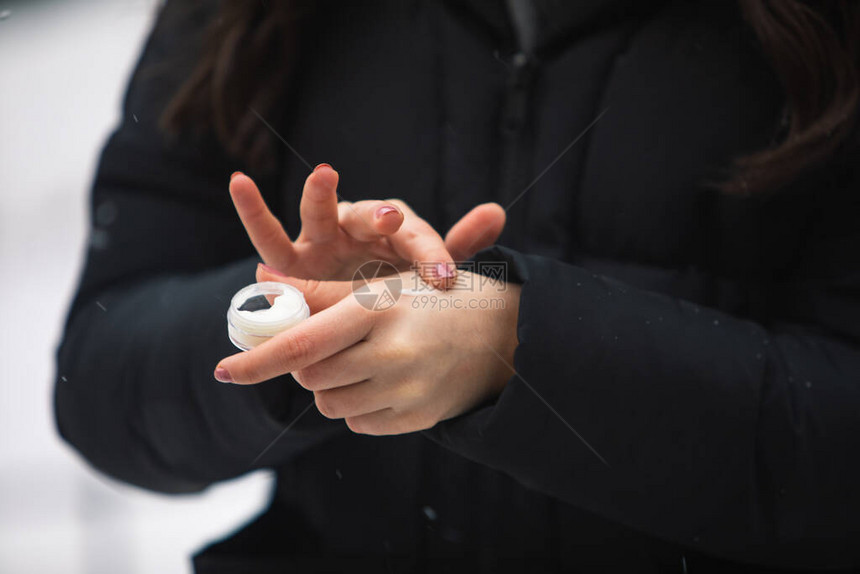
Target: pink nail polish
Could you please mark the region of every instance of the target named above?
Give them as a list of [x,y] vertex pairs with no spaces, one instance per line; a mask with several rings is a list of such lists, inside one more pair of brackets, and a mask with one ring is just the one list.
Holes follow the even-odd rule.
[[447,263],[438,263],[435,268],[435,272],[436,276],[442,279],[449,279],[455,277],[455,272],[454,267]]
[[287,276],[279,271],[265,264],[261,263],[259,265],[260,268],[269,273],[280,277],[286,278]]
[[376,210],[375,214],[377,218],[381,218],[386,215],[392,213],[397,213],[400,211],[396,208],[391,206],[382,206]]
[[214,374],[214,378],[218,381],[224,383],[229,383],[234,382],[228,370],[220,366],[216,368]]
[[316,172],[322,168],[324,167],[328,167],[329,169],[333,169],[331,165],[327,163],[321,163],[314,168],[314,172]]
[[240,171],[236,171],[231,175],[230,179],[231,183],[236,177],[240,175],[245,175]]

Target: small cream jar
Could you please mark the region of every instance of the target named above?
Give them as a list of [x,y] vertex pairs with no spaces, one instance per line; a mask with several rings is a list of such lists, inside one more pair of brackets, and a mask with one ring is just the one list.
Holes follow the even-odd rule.
[[250,285],[237,292],[232,299],[227,315],[228,333],[229,338],[236,347],[244,351],[251,349],[299,323],[310,316],[309,308],[301,292],[290,285],[278,282],[263,282]]

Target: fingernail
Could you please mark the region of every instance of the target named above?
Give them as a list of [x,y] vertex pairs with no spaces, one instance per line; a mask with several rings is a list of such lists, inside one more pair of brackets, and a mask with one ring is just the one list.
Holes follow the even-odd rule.
[[261,269],[271,274],[281,277],[286,278],[287,276],[279,271],[265,264],[261,263],[259,264],[258,264]]
[[245,175],[240,171],[235,171],[231,176],[230,180],[232,183],[232,180],[236,177],[240,175]]
[[214,373],[214,378],[218,381],[224,383],[232,383],[233,380],[228,370],[224,367],[218,366]]
[[316,172],[322,168],[324,167],[328,167],[329,169],[333,169],[331,165],[327,163],[321,163],[314,168],[314,172]]
[[444,279],[449,279],[455,277],[455,270],[451,264],[445,263],[438,263],[435,268],[435,273],[437,277]]
[[378,208],[375,214],[377,218],[381,218],[386,215],[390,213],[399,213],[399,210],[397,208],[390,206],[383,206]]

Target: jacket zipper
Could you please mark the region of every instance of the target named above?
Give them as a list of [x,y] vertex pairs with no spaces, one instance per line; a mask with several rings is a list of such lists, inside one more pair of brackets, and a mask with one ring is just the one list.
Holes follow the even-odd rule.
[[512,58],[505,93],[499,128],[500,140],[500,195],[502,206],[509,210],[508,221],[501,241],[517,250],[526,246],[524,234],[527,211],[523,194],[530,182],[529,179],[532,173],[533,138],[531,106],[536,69],[536,63],[533,57],[522,51],[518,51]]
[[523,194],[527,188],[532,172],[532,162],[534,143],[531,108],[537,65],[534,56],[537,34],[537,14],[532,0],[506,0],[508,15],[515,32],[517,51],[511,58],[499,128],[500,138],[500,156],[499,191],[502,204],[508,212],[508,220],[501,241],[515,249],[523,250],[527,245],[525,234],[527,217],[527,202]]

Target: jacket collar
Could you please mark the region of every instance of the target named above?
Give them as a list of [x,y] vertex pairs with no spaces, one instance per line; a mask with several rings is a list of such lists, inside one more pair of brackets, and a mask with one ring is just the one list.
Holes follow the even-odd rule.
[[[534,17],[534,52],[540,54],[571,41],[585,31],[592,31],[608,24],[636,18],[656,9],[669,0],[456,0],[451,3],[462,5],[474,17],[480,20],[491,29],[492,33],[516,49],[525,47],[519,45],[518,38],[522,38],[522,31],[518,31],[514,13],[516,4],[531,4]],[[527,7],[521,6],[521,10]]]

